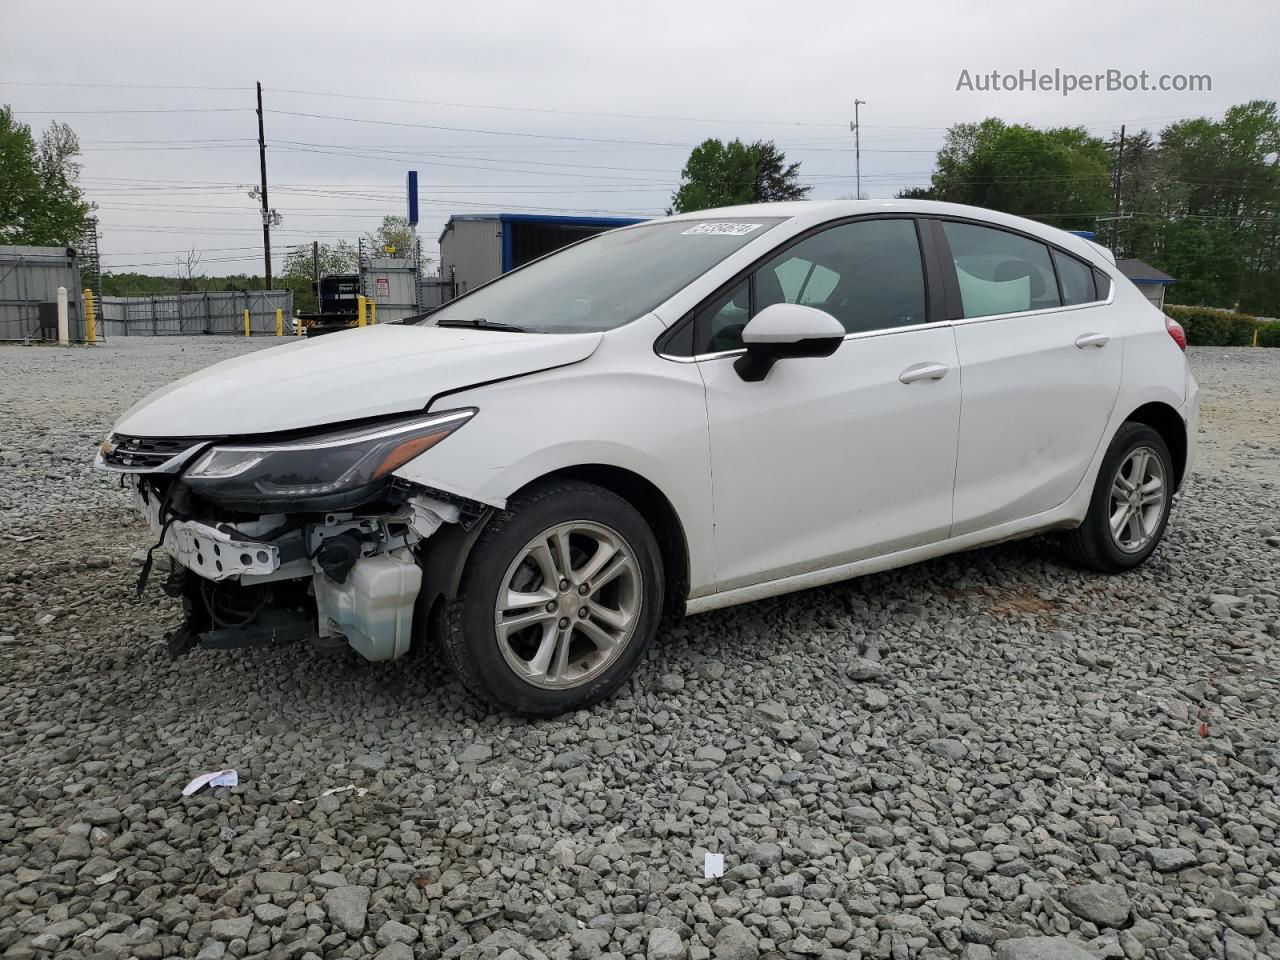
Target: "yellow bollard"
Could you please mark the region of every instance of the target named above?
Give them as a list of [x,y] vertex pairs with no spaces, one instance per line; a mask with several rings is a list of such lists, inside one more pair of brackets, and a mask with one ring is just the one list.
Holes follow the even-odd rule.
[[376,300],[371,300],[369,303],[371,313],[370,318],[370,324],[378,324],[377,313],[377,304]]
[[244,336],[246,337],[250,337],[250,312],[247,308],[243,310]]
[[278,337],[283,336],[283,315],[282,308],[277,308],[275,312],[276,314],[276,336]]
[[86,288],[83,292],[83,297],[85,305],[86,337],[87,342],[91,344],[96,343],[96,317],[93,293],[91,289]]
[[293,321],[295,325],[295,335],[300,336],[304,334],[304,323],[300,316],[295,314]]
[[367,300],[363,295],[357,297],[357,327],[366,327]]

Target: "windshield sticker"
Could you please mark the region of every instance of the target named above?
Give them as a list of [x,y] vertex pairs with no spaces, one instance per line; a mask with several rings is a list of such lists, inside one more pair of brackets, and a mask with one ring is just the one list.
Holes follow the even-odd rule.
[[744,236],[758,229],[764,225],[757,223],[719,222],[702,222],[682,232],[682,235]]

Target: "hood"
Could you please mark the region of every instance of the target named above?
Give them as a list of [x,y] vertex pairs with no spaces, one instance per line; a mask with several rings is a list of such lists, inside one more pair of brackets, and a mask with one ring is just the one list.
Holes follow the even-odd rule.
[[423,409],[440,393],[575,363],[592,355],[603,334],[537,334],[386,324],[335,333],[258,351],[214,365],[159,389],[128,410],[113,431],[139,437],[219,436],[278,432]]

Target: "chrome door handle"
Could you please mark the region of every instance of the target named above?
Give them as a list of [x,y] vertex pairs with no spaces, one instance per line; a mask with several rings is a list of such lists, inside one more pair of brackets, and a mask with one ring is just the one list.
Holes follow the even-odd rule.
[[912,365],[904,370],[899,377],[901,383],[908,384],[924,380],[938,381],[944,377],[949,369],[946,364],[925,362]]
[[1099,333],[1083,334],[1074,341],[1076,347],[1082,349],[1089,347],[1095,347],[1100,348],[1105,346],[1109,341],[1109,336]]

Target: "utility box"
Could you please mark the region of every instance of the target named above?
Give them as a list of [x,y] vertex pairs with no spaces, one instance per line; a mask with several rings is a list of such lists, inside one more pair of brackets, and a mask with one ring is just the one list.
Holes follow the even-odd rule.
[[440,278],[454,282],[459,296],[497,276],[579,240],[609,230],[641,222],[643,218],[504,214],[451,215],[440,236]]
[[380,323],[403,319],[419,312],[418,297],[418,268],[413,260],[406,258],[375,258],[370,258],[360,271],[360,281],[361,293],[369,300],[377,304],[377,318]]

